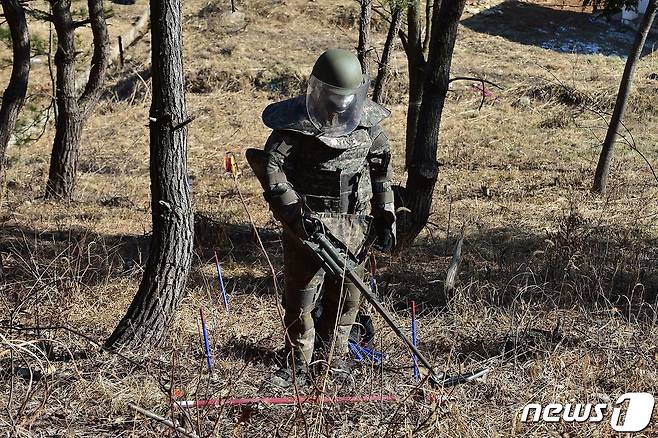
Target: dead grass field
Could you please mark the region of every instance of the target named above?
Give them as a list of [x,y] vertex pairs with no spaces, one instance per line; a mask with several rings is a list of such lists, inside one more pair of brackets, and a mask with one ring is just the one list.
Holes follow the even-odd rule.
[[[78,189],[71,204],[55,204],[42,200],[53,132],[51,125],[37,141],[24,140],[9,148],[6,184],[0,212],[0,291],[1,430],[9,436],[147,436],[176,435],[169,429],[132,411],[129,402],[180,421],[203,436],[413,436],[417,437],[614,436],[608,418],[601,424],[521,424],[522,406],[530,402],[599,403],[613,401],[623,392],[658,392],[657,299],[658,183],[636,149],[658,167],[658,82],[647,78],[658,71],[658,56],[650,52],[641,60],[626,121],[634,147],[619,143],[608,195],[599,198],[589,193],[600,145],[623,68],[623,58],[593,54],[562,53],[461,27],[454,59],[453,75],[484,77],[501,85],[478,111],[481,96],[471,82],[455,82],[442,123],[439,160],[442,164],[430,225],[411,249],[397,257],[379,256],[378,283],[384,299],[402,325],[408,325],[407,301],[418,301],[420,348],[450,373],[487,366],[492,370],[484,381],[439,392],[451,400],[436,404],[415,398],[409,356],[394,334],[378,320],[378,346],[389,355],[383,374],[365,367],[355,372],[356,390],[327,387],[328,394],[393,394],[406,401],[385,405],[230,408],[191,411],[186,419],[169,409],[172,393],[186,399],[274,394],[264,383],[282,343],[276,292],[266,263],[254,240],[237,189],[241,191],[281,278],[281,250],[276,227],[242,154],[246,148],[262,145],[268,134],[259,117],[267,103],[299,92],[316,56],[329,46],[355,47],[356,1],[250,0],[236,2],[246,16],[245,23],[226,23],[221,14],[229,9],[229,1],[186,0],[184,30],[188,112],[196,118],[189,129],[189,166],[196,212],[196,255],[186,298],[163,346],[145,356],[113,355],[97,349],[119,320],[136,291],[148,249],[150,222],[148,166],[149,34],[128,50],[125,68],[112,67],[109,91],[84,130]],[[394,146],[395,182],[404,183],[403,167],[406,63],[398,50],[387,98],[393,116],[384,124]],[[465,235],[464,256],[456,292],[447,297],[442,293],[447,265],[462,227]],[[208,375],[198,333],[198,307],[205,308],[216,365],[212,376]],[[213,250],[219,253],[230,298],[231,313],[223,311],[214,273]],[[125,29],[147,2],[141,0],[131,9],[113,3],[112,28]],[[30,92],[45,93],[50,89],[46,63],[34,64]],[[244,172],[236,184],[223,176],[224,152],[234,152]],[[538,330],[552,331],[560,321],[560,337],[532,336]],[[42,95],[24,117],[34,117],[47,100]],[[653,422],[643,436],[656,436],[658,428]],[[474,2],[465,19],[481,8]],[[1,59],[10,57],[4,45]]]

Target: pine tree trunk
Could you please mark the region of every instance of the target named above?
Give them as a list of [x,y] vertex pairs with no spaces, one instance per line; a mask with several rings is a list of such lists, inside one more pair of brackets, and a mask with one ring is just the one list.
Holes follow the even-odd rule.
[[56,68],[56,84],[57,92],[56,101],[58,116],[50,164],[49,177],[46,188],[46,198],[65,198],[73,191],[81,133],[80,122],[80,116],[75,85],[75,47],[73,19],[70,10],[70,1],[51,1],[52,8],[53,22],[56,31],[58,44],[54,60]]
[[4,172],[6,150],[17,121],[19,113],[24,103],[27,90],[30,67],[30,44],[28,28],[23,7],[18,0],[1,0],[4,15],[9,27],[12,42],[13,58],[12,71],[9,83],[3,95],[0,110],[0,178]]
[[362,72],[365,74],[369,74],[369,56],[370,34],[372,11],[372,0],[361,0],[361,8],[359,26],[359,40],[357,50],[357,55],[362,67]]
[[53,199],[65,199],[70,197],[74,190],[82,131],[82,126],[76,100],[64,97],[60,90],[57,97],[58,115],[49,171],[49,177],[46,188],[46,198]]
[[107,348],[129,347],[134,349],[147,348],[158,344],[169,326],[184,294],[187,278],[191,264],[193,237],[193,217],[187,175],[187,116],[185,102],[181,31],[181,0],[151,1],[151,14],[153,90],[150,112],[150,170],[152,197],[152,212],[153,232],[148,262],[138,291],[127,312],[105,344]]
[[395,43],[401,24],[403,16],[403,10],[401,6],[395,5],[392,12],[391,21],[382,53],[378,68],[378,72],[373,93],[373,101],[380,103],[382,102],[384,87],[389,75],[389,66]]
[[434,10],[428,60],[423,90],[423,95],[414,149],[408,169],[408,176],[404,196],[403,203],[412,213],[401,212],[398,218],[399,248],[407,246],[415,239],[427,223],[432,203],[432,197],[438,174],[437,150],[441,118],[449,83],[452,57],[459,23],[465,4],[465,0],[443,0],[439,9]]
[[596,170],[592,191],[600,194],[605,193],[607,186],[609,173],[614,150],[614,144],[617,137],[628,101],[628,97],[630,93],[633,78],[637,63],[640,57],[648,35],[657,12],[657,0],[650,0],[642,20],[626,63],[612,116],[603,145]]
[[76,58],[75,45],[75,29],[80,25],[72,19],[70,0],[51,0],[53,21],[57,36],[58,46],[55,56],[56,76],[56,97],[57,115],[56,130],[51,157],[48,180],[45,194],[46,198],[65,199],[71,197],[75,187],[78,161],[83,125],[97,103],[102,91],[109,56],[107,28],[103,11],[102,0],[88,0],[88,8],[94,43],[94,50],[89,78],[84,90],[79,99],[75,82],[76,78],[75,63]]

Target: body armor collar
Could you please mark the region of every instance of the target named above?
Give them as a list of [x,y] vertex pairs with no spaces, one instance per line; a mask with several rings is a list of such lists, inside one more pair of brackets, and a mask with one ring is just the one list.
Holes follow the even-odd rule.
[[[285,130],[292,131],[315,137],[328,146],[337,149],[346,149],[354,145],[354,139],[349,138],[359,131],[358,129],[347,135],[340,137],[331,137],[322,135],[309,119],[306,109],[304,96],[297,97],[274,103],[267,106],[262,115],[262,119],[265,125],[270,128],[276,130]],[[375,126],[390,115],[390,111],[384,107],[368,99],[365,104],[358,127],[369,128]]]

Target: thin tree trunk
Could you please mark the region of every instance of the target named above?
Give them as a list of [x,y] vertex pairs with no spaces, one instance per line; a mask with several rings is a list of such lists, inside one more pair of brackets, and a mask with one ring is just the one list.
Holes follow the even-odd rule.
[[181,0],[151,1],[151,15],[153,90],[150,112],[150,152],[151,202],[153,229],[150,254],[139,289],[127,312],[105,344],[107,348],[115,349],[123,346],[135,349],[153,346],[159,343],[172,320],[184,293],[192,257],[193,229],[193,217],[187,175],[187,127],[188,119],[185,102],[181,31]]
[[426,61],[423,53],[420,8],[420,4],[419,0],[414,0],[409,3],[407,13],[408,41],[402,40],[406,54],[408,66],[409,82],[409,96],[407,112],[406,135],[405,162],[405,169],[407,169],[413,153],[423,91],[424,73],[425,65]]
[[427,223],[431,208],[433,192],[438,175],[437,151],[441,117],[449,84],[451,63],[459,23],[465,4],[465,0],[443,0],[439,9],[434,10],[428,62],[423,90],[423,95],[415,144],[408,170],[408,175],[403,203],[412,213],[401,212],[398,219],[399,241],[400,247],[408,246],[422,230]]
[[361,8],[359,26],[359,40],[357,50],[357,55],[362,67],[362,72],[365,74],[369,74],[369,62],[370,40],[370,36],[372,12],[372,0],[361,0]]
[[375,83],[373,94],[373,102],[381,103],[385,84],[389,75],[390,60],[392,55],[395,43],[401,24],[403,16],[403,11],[402,6],[394,5],[392,12],[391,21],[382,53],[382,56],[378,68],[378,74]]
[[657,0],[650,0],[646,11],[643,17],[631,50],[626,62],[615,105],[606,136],[604,141],[596,170],[592,191],[596,193],[605,193],[607,186],[609,173],[614,150],[614,144],[617,137],[628,101],[628,97],[630,93],[635,69],[653,22],[655,18],[657,10]]
[[30,67],[30,41],[24,8],[18,0],[1,0],[4,15],[9,27],[12,42],[13,60],[11,76],[7,87],[3,94],[0,110],[0,179],[4,172],[6,150],[17,121],[19,113],[24,103],[27,90]]
[[50,163],[49,176],[45,194],[46,198],[66,199],[71,197],[75,187],[77,169],[81,137],[83,125],[96,105],[101,94],[106,74],[109,53],[108,44],[108,33],[101,0],[88,0],[89,17],[93,36],[94,47],[89,78],[79,99],[75,83],[76,74],[75,69],[75,29],[82,25],[73,20],[70,8],[70,0],[51,0],[53,21],[57,36],[58,46],[55,56],[56,76],[56,100],[57,112],[56,131]]

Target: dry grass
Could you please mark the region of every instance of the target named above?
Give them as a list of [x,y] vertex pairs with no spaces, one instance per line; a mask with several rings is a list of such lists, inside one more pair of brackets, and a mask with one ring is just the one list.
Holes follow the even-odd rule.
[[[390,355],[382,377],[368,367],[357,371],[355,391],[329,386],[328,393],[382,393],[409,397],[405,403],[297,409],[275,407],[190,411],[187,420],[169,409],[171,391],[180,390],[184,398],[272,394],[263,382],[274,364],[282,335],[270,273],[253,239],[233,181],[223,178],[222,160],[226,150],[235,152],[244,168],[243,149],[262,145],[268,133],[259,116],[266,104],[300,89],[316,55],[328,46],[354,47],[355,2],[255,1],[240,6],[246,13],[246,26],[223,25],[221,15],[228,3],[201,12],[207,1],[189,0],[185,4],[185,42],[189,112],[196,117],[190,128],[189,161],[197,219],[197,247],[188,293],[163,346],[145,357],[109,355],[97,349],[123,314],[137,288],[147,248],[150,225],[148,167],[148,86],[135,75],[133,88],[103,100],[84,131],[79,187],[72,203],[60,206],[41,199],[47,172],[52,127],[39,140],[10,147],[6,194],[2,202],[0,242],[2,265],[0,348],[2,401],[1,426],[11,436],[160,436],[167,428],[131,411],[129,402],[177,420],[198,433],[219,436],[558,436],[612,436],[608,425],[524,425],[518,419],[526,402],[593,402],[612,400],[625,391],[657,392],[656,351],[656,208],[657,183],[637,153],[622,144],[617,150],[609,195],[600,198],[588,194],[601,140],[623,66],[622,59],[597,55],[562,54],[461,28],[455,56],[453,74],[485,77],[504,87],[479,110],[480,96],[467,81],[455,83],[443,118],[439,159],[443,165],[430,224],[415,246],[399,257],[380,257],[379,285],[385,302],[402,325],[408,324],[407,300],[418,301],[420,345],[440,367],[454,372],[486,366],[493,368],[486,381],[441,392],[455,399],[435,406],[415,397],[407,352],[378,319],[380,347]],[[656,167],[656,82],[644,79],[658,68],[654,54],[642,60],[626,123],[640,149]],[[398,51],[387,101],[393,113],[385,126],[394,146],[396,180],[403,183],[405,61]],[[281,269],[281,246],[255,180],[247,169],[238,182],[276,268]],[[450,254],[462,225],[467,236],[457,290],[448,298],[441,293]],[[148,67],[149,36],[128,51],[128,68],[113,71],[111,86]],[[198,307],[206,309],[216,361],[214,375],[207,375],[198,335]],[[224,313],[214,279],[213,249],[221,255],[232,311]],[[31,92],[48,91],[47,70],[35,66]],[[552,330],[561,321],[561,338],[533,341],[529,329]],[[114,5],[117,23],[124,23],[120,5]]]

